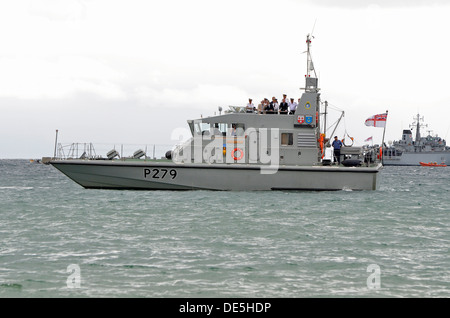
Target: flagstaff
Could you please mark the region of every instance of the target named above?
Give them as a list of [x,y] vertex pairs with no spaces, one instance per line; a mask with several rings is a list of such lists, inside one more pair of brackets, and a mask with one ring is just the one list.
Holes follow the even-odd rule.
[[387,122],[388,110],[386,110],[386,120],[384,126],[382,141],[381,150],[381,162],[383,165],[384,151],[384,141],[386,128]]
[[366,118],[365,125],[367,126],[380,127],[384,127],[382,140],[382,144],[380,148],[380,151],[379,156],[381,160],[382,164],[383,162],[383,157],[384,141],[386,125],[386,124],[388,112],[386,109],[386,112],[382,114],[377,114],[367,119]]

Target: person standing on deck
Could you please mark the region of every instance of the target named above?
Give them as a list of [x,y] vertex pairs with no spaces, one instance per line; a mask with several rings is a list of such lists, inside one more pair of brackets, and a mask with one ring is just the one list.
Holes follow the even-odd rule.
[[246,112],[249,113],[254,113],[255,108],[256,109],[253,103],[252,104],[252,99],[249,99],[249,102],[246,107]]
[[279,106],[280,112],[280,114],[288,114],[289,105],[288,104],[286,99],[284,97],[283,99]]
[[332,145],[334,149],[334,153],[335,163],[337,160],[338,164],[340,164],[340,150],[343,145],[343,144],[340,140],[339,141],[337,136],[335,136]]
[[294,98],[292,98],[290,99],[289,108],[289,114],[292,114],[290,115],[294,114],[297,106],[297,104],[294,100]]
[[270,102],[270,107],[273,112],[272,113],[278,114],[278,109],[279,105],[277,99],[274,97],[272,97],[272,102]]

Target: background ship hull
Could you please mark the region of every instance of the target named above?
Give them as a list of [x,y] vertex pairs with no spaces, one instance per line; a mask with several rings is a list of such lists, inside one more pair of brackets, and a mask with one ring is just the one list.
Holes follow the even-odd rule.
[[383,165],[388,166],[420,166],[420,162],[435,162],[440,163],[445,162],[446,164],[450,164],[450,152],[421,152],[413,153],[405,152],[400,156],[384,156],[383,161]]
[[240,191],[277,190],[340,190],[344,189],[361,190],[375,190],[377,186],[377,175],[382,166],[368,168],[362,167],[310,166],[306,167],[280,166],[275,174],[262,174],[260,166],[253,165],[193,164],[182,164],[150,162],[100,161],[67,160],[49,162],[55,167],[75,182],[86,188],[109,189],[162,190],[193,190],[197,189],[214,190],[236,190]]

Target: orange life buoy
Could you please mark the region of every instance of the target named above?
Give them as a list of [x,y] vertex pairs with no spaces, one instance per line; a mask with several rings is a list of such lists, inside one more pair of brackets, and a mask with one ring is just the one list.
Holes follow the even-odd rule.
[[[238,160],[237,161],[242,159],[244,154],[244,153],[240,148],[236,148],[232,151],[231,156],[234,160]],[[240,152],[240,156],[238,157],[235,156],[235,152],[238,151]]]

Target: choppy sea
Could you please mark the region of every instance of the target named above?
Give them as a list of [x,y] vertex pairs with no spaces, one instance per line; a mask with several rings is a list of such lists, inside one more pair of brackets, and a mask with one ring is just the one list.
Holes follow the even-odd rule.
[[31,163],[27,160],[0,160],[0,297],[116,297],[183,298],[218,297],[250,298],[368,297],[450,297],[450,167],[386,167],[382,170],[377,191],[297,192],[137,191],[85,190],[49,165]]

